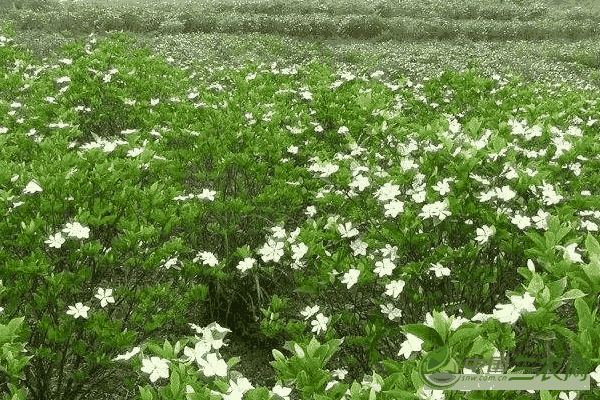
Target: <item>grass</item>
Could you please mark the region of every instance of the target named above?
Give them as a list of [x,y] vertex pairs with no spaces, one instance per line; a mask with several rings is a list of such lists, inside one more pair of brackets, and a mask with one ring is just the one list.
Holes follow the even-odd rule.
[[[511,114],[535,118],[548,129],[556,124],[565,129],[576,116],[586,122],[598,117],[594,102],[586,103],[587,96],[594,97],[600,85],[599,62],[600,48],[596,37],[586,37],[580,40],[563,37],[540,40],[470,40],[466,23],[460,22],[458,26],[465,31],[450,40],[383,40],[379,38],[360,40],[345,37],[293,37],[264,32],[237,34],[223,32],[160,34],[156,32],[127,32],[135,38],[137,48],[145,48],[170,60],[170,64],[182,69],[199,85],[207,85],[217,79],[215,75],[232,74],[246,66],[248,62],[284,65],[308,65],[310,61],[318,65],[328,65],[340,71],[352,70],[357,74],[370,74],[380,69],[390,83],[408,77],[425,85],[425,93],[413,86],[404,87],[415,96],[425,96],[442,105],[446,89],[463,95],[469,101],[463,101],[455,95],[444,108],[466,120],[483,115],[497,134]],[[226,357],[243,356],[238,369],[255,384],[270,387],[274,385],[274,369],[265,363],[272,359],[270,347],[264,343],[251,344],[241,337],[234,337],[222,354]],[[57,51],[65,42],[86,37],[85,33],[70,31],[54,32],[50,29],[18,29],[15,43],[33,51],[39,62],[51,65],[63,56]],[[505,97],[497,96],[497,100],[506,103],[500,110],[486,102],[482,108],[477,102],[486,100],[472,94],[471,86],[447,83],[437,88],[422,77],[438,77],[448,68],[460,70],[467,68],[481,76],[490,77],[498,74],[503,78],[495,78],[496,92],[506,91]],[[352,115],[333,99],[319,110],[320,125],[331,125],[330,129],[340,124],[340,116],[323,114],[328,107],[340,107],[348,125],[354,124],[353,135],[358,136],[361,129],[381,129],[381,125],[365,120],[354,122],[347,116]],[[594,159],[598,125],[583,125],[585,133],[581,155],[589,158],[589,164],[584,165],[585,174],[591,174],[597,166]],[[570,177],[564,197],[576,198],[583,204],[580,194],[586,180]],[[338,6],[327,3],[328,12],[341,16],[346,9],[358,14],[368,7],[361,3]],[[555,183],[564,182],[559,177],[570,172],[544,167],[544,162],[533,161],[521,167],[532,166],[542,173],[552,173]],[[441,115],[441,111],[414,113],[412,122],[422,129],[427,125],[418,119],[425,116],[434,120]],[[375,167],[374,155],[382,145],[372,138],[364,139]],[[541,101],[548,98],[564,99],[565,114],[558,116],[560,107],[546,104]],[[345,354],[335,357],[331,369],[347,367]],[[310,77],[302,83],[316,88],[326,77],[316,74],[313,82]],[[358,364],[351,368],[350,377],[360,381],[363,371]],[[119,398],[135,398],[135,392],[120,388]],[[302,124],[289,112],[286,124]],[[515,288],[520,278],[514,271],[509,281]],[[595,14],[578,11],[582,20],[593,18]],[[270,103],[273,98],[260,96],[252,101]],[[561,312],[572,324],[573,309]],[[73,13],[74,18],[85,10],[85,6],[76,6]],[[501,168],[493,173],[482,168],[490,178],[500,175]],[[540,89],[556,84],[565,84],[563,89]],[[524,109],[535,101],[542,102],[531,111]],[[526,84],[508,83],[511,77],[521,80]],[[384,104],[386,111],[392,111],[392,101]],[[215,104],[228,99],[224,96],[213,99]],[[537,149],[551,147],[544,141]],[[263,238],[258,233],[253,239],[257,242]],[[412,316],[419,320],[422,316],[420,312]],[[569,10],[564,15],[574,15],[575,11]],[[292,289],[284,286],[281,294]],[[118,386],[120,376],[112,383]],[[176,3],[184,8],[188,3]],[[166,146],[160,150],[175,150]],[[524,146],[523,142],[515,140],[519,145]],[[401,343],[392,342],[398,348]],[[301,166],[307,169],[308,162]],[[327,156],[332,157],[333,149]]]

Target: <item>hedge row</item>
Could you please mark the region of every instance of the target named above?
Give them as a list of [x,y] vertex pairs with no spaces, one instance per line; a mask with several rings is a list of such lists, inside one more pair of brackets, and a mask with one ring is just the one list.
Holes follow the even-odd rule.
[[589,20],[558,21],[549,19],[528,21],[468,20],[453,20],[437,18],[418,19],[406,17],[384,18],[375,15],[365,16],[354,15],[339,17],[333,17],[324,13],[306,15],[294,14],[279,16],[230,12],[206,13],[193,9],[170,15],[153,8],[136,10],[130,8],[122,10],[114,8],[89,7],[86,13],[78,13],[72,10],[66,12],[57,10],[41,12],[23,10],[13,13],[12,19],[17,30],[39,29],[49,32],[71,32],[85,34],[116,30],[124,30],[129,32],[162,34],[223,32],[228,33],[247,33],[254,32],[303,37],[335,37],[361,39],[388,40],[453,39],[459,37],[465,37],[474,40],[531,40],[555,38],[559,37],[577,40],[597,36],[599,32],[599,24]]

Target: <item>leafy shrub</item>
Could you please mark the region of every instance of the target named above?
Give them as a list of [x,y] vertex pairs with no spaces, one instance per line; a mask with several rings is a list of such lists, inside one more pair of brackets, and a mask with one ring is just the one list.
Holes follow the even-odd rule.
[[5,10],[13,7],[20,10],[27,10],[42,11],[51,9],[57,6],[55,0],[0,0],[0,9]]
[[378,1],[374,6],[375,14],[376,15],[383,18],[387,18],[395,16],[395,11],[389,1],[383,0]]
[[179,20],[175,18],[171,18],[164,21],[159,28],[159,34],[165,34],[170,35],[183,33],[185,30],[185,24]]
[[150,9],[139,7],[126,7],[121,10],[121,20],[123,21],[125,28],[129,31],[143,33],[158,30],[164,18],[160,17],[159,13]]
[[339,27],[338,32],[341,37],[348,37],[358,39],[366,39],[374,37],[380,34],[387,26],[383,20],[379,17],[371,15],[366,17],[353,15],[344,18]]
[[213,15],[209,14],[203,14],[198,11],[185,11],[177,17],[184,25],[184,33],[196,32],[205,33],[213,32],[217,26],[217,17]]
[[260,1],[252,5],[253,12],[258,14],[277,15],[281,15],[287,13],[287,3],[281,0],[272,1],[266,2]]

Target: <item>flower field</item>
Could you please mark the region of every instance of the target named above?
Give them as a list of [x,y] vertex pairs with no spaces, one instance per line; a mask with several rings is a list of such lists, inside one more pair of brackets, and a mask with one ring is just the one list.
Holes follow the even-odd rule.
[[[600,192],[599,106],[593,58],[584,46],[594,41],[594,13],[582,14],[579,41],[564,41],[560,65],[545,80],[525,68],[504,74],[475,59],[476,47],[461,21],[451,45],[435,35],[454,18],[447,17],[422,30],[439,42],[437,54],[425,41],[414,46],[427,59],[398,64],[400,38],[387,28],[371,37],[353,38],[350,19],[374,11],[325,4],[319,26],[310,14],[317,5],[307,3],[303,40],[277,39],[272,26],[295,26],[285,20],[303,7],[302,3],[256,3],[223,5],[219,13],[240,13],[205,29],[192,21],[198,14],[171,14],[179,33],[160,32],[169,5],[149,7],[143,21],[115,32],[96,14],[98,34],[70,29],[81,13],[75,3],[58,36],[47,24],[39,38],[61,38],[41,57],[33,51],[35,32],[24,22],[54,18],[41,1],[37,10],[13,7],[0,33],[0,226],[0,395],[8,399],[371,399],[592,399],[600,397],[600,327],[597,314],[600,298]],[[420,365],[443,345],[454,360],[500,358],[507,374],[518,374],[524,365],[544,374],[542,361],[556,356],[556,374],[574,374],[569,360],[589,360],[581,372],[591,377],[589,390],[487,391],[426,390]],[[355,47],[353,52],[327,46],[316,29],[341,18],[337,40]],[[407,17],[416,5],[398,6],[380,2],[371,22]],[[461,39],[470,45],[469,61],[445,62]],[[266,27],[232,35],[226,25],[256,27],[257,10],[276,19],[259,19]],[[459,373],[494,373],[490,364],[469,369],[461,362]],[[513,3],[500,7],[527,8],[532,22],[542,7]],[[550,27],[542,49],[562,46]],[[570,66],[579,73],[569,82],[558,81]],[[455,11],[477,16],[485,7]],[[140,32],[155,17],[156,31]],[[538,363],[523,365],[524,357]],[[513,18],[511,28],[522,26]]]

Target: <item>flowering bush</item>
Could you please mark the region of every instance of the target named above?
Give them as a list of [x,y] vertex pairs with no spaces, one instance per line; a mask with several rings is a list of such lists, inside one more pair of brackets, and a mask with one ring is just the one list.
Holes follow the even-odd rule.
[[[598,167],[592,111],[583,111],[584,95],[567,91],[545,96],[500,79],[450,71],[416,85],[407,77],[391,83],[381,78],[383,71],[367,76],[314,63],[301,66],[250,64],[241,69],[215,71],[207,80],[193,82],[185,72],[146,52],[132,50],[130,38],[119,34],[99,43],[93,35],[84,43],[68,45],[53,66],[36,66],[1,37],[0,136],[4,161],[0,193],[7,214],[0,224],[4,282],[9,282],[0,298],[7,316],[24,315],[31,358],[17,361],[26,379],[18,382],[34,396],[73,399],[102,394],[117,379],[125,388],[137,387],[142,399],[266,398],[367,399],[425,398],[442,394],[424,392],[416,363],[436,348],[445,345],[456,359],[530,353],[586,356],[596,366],[600,360],[595,344],[600,338],[596,315],[600,286],[598,230],[593,183]],[[274,338],[289,354],[272,348],[278,380],[271,390],[255,385],[231,369],[240,359],[221,360],[225,333],[242,331],[244,324],[256,328],[244,341]],[[464,393],[465,398],[513,398],[514,393]],[[533,125],[512,115],[520,112],[537,122]],[[572,306],[571,316],[556,311],[563,306]],[[567,124],[559,113],[578,116]],[[549,336],[557,341],[553,347],[544,343]],[[198,335],[186,337],[190,325]],[[21,323],[8,322],[8,331]],[[339,368],[329,372],[328,361]]]

